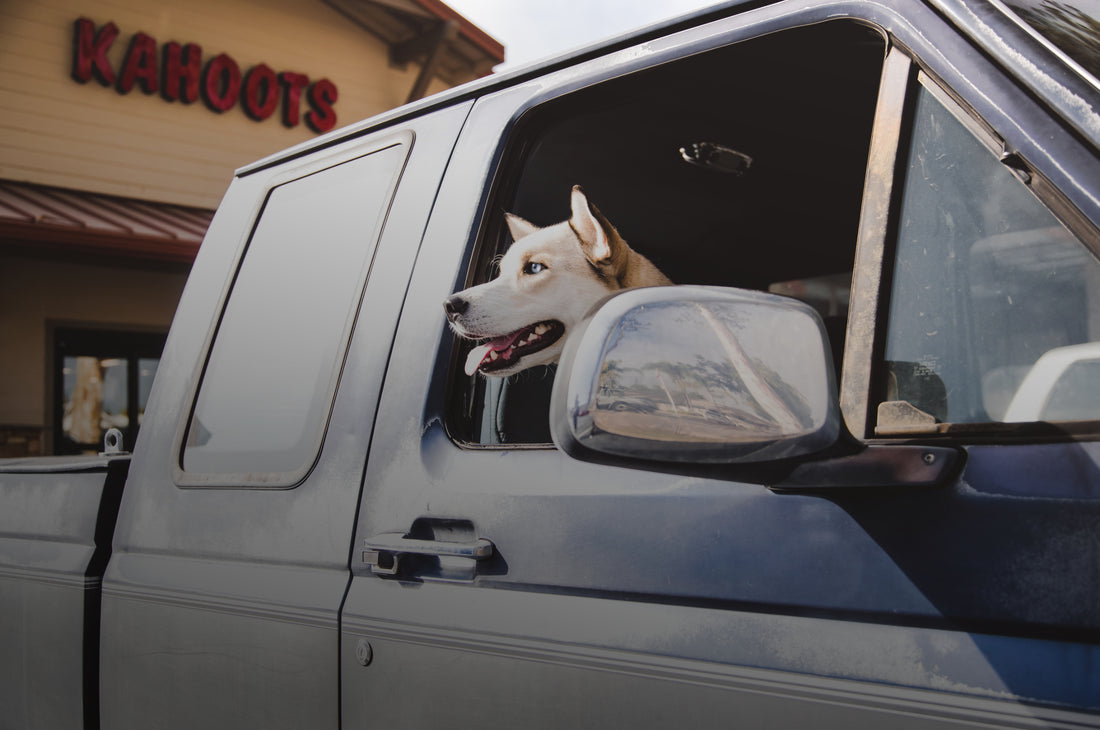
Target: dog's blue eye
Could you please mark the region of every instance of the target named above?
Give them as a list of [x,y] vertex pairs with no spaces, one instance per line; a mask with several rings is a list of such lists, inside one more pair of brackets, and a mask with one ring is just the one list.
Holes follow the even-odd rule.
[[523,269],[523,273],[529,275],[537,274],[543,271],[547,268],[544,264],[538,262],[530,261],[525,264]]

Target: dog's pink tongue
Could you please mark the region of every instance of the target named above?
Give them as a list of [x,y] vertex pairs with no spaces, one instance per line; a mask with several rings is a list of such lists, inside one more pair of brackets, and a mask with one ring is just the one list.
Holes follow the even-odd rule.
[[474,374],[480,366],[489,356],[491,352],[495,351],[500,352],[508,349],[524,330],[517,331],[494,339],[486,343],[474,347],[468,355],[465,365],[465,372],[468,376]]
[[493,348],[490,344],[483,344],[472,349],[469,354],[465,366],[465,372],[467,376],[473,375],[478,369],[483,361],[486,359]]

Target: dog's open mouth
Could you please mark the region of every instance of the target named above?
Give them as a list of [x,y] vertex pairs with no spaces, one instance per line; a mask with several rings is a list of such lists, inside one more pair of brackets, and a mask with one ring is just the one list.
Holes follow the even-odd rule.
[[466,360],[465,369],[466,375],[473,375],[476,371],[489,372],[514,366],[521,358],[550,346],[564,334],[565,328],[563,324],[555,320],[549,320],[528,326],[506,335],[494,338],[473,348]]

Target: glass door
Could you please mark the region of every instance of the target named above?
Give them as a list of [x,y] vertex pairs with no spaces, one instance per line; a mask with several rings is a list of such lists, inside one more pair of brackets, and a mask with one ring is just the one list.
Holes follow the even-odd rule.
[[55,454],[97,453],[103,450],[103,438],[109,428],[117,428],[123,433],[125,450],[133,448],[166,337],[163,333],[135,332],[70,328],[59,328],[54,331],[54,363],[53,450]]

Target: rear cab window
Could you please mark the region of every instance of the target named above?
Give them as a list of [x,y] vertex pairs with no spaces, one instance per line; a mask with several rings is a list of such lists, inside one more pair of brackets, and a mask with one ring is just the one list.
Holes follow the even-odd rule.
[[271,190],[249,241],[224,308],[181,441],[176,480],[181,486],[219,485],[291,487],[303,479],[318,456],[372,256],[409,149],[408,139],[399,139],[358,158],[280,184]]

